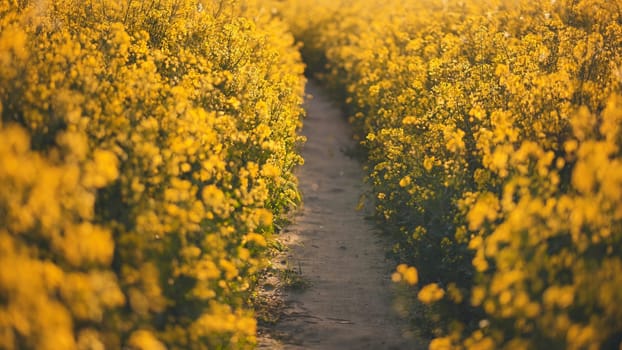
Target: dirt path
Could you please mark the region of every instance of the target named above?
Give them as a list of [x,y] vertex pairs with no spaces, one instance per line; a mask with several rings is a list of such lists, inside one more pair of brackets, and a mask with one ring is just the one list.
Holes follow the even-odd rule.
[[401,332],[403,323],[394,313],[392,305],[392,290],[390,275],[393,264],[385,258],[385,250],[388,245],[377,233],[371,222],[364,220],[365,213],[355,210],[363,190],[363,171],[359,162],[346,155],[343,151],[354,148],[350,127],[337,109],[315,84],[310,81],[307,90],[314,97],[307,105],[308,116],[302,133],[309,139],[301,151],[306,163],[299,170],[300,187],[303,194],[304,206],[292,225],[282,235],[282,239],[289,247],[287,261],[294,270],[300,270],[303,279],[310,283],[308,287],[285,292],[281,320],[269,330],[278,341],[265,338],[260,339],[260,349],[320,349],[325,350],[340,349],[418,349]]

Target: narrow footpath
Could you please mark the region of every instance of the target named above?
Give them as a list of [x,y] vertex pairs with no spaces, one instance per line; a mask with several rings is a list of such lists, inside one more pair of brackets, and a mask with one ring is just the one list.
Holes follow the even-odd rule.
[[301,152],[306,163],[297,171],[304,204],[294,222],[282,235],[282,240],[289,248],[287,260],[289,265],[300,274],[307,287],[285,291],[284,305],[279,322],[269,330],[278,341],[260,338],[260,349],[292,349],[352,350],[417,349],[421,348],[403,332],[405,324],[395,313],[393,305],[393,291],[390,276],[394,264],[384,257],[389,244],[379,234],[370,221],[365,219],[365,212],[355,210],[364,190],[362,165],[346,154],[356,146],[352,138],[351,128],[334,105],[313,82],[309,82],[306,92],[314,97],[306,104],[307,113],[303,133],[308,139]]

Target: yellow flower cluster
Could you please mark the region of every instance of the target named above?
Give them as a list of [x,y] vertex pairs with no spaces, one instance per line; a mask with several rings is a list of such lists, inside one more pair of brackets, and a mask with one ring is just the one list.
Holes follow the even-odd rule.
[[396,271],[392,275],[392,282],[401,282],[403,281],[410,285],[416,285],[418,282],[418,273],[416,268],[407,266],[406,264],[401,264],[397,266]]
[[394,248],[403,263],[393,276],[393,281],[420,281],[424,286],[418,293],[418,300],[429,304],[427,323],[434,338],[430,348],[503,349],[578,349],[619,348],[622,334],[622,279],[622,124],[622,2],[601,0],[509,1],[443,0],[384,1],[321,0],[313,2],[289,0],[280,9],[298,39],[304,43],[303,56],[345,103],[352,122],[368,150],[369,176],[377,203],[378,215],[388,230],[403,233]]
[[304,69],[293,38],[267,1],[246,0],[166,0],[40,1],[0,1],[0,306],[0,349],[166,349],[251,348],[255,342],[256,324],[249,302],[257,272],[266,264],[266,242],[284,212],[299,200],[293,167],[302,161],[295,148],[303,140],[296,134],[301,124]]

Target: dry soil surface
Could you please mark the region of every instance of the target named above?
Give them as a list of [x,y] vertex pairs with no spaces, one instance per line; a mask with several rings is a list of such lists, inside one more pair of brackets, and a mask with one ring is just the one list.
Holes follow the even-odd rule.
[[307,113],[303,133],[308,139],[301,151],[306,163],[297,171],[304,204],[294,221],[279,238],[289,247],[285,263],[307,283],[306,287],[287,290],[280,295],[282,302],[279,322],[261,330],[259,349],[320,349],[324,350],[371,349],[421,349],[421,345],[407,333],[404,321],[397,316],[393,306],[393,289],[390,278],[394,264],[385,257],[389,243],[381,237],[371,221],[365,219],[365,212],[355,210],[364,190],[362,165],[347,154],[356,147],[350,127],[336,107],[317,85],[311,82],[306,91],[314,97],[306,103]]

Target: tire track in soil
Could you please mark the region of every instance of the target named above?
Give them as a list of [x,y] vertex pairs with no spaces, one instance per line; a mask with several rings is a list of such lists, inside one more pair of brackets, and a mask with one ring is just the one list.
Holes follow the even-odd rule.
[[351,128],[339,110],[315,83],[309,81],[306,92],[314,97],[306,103],[307,114],[302,134],[308,138],[301,151],[306,163],[297,170],[304,204],[294,221],[278,238],[289,247],[287,259],[289,265],[302,273],[302,278],[309,283],[309,287],[283,292],[280,320],[259,337],[259,349],[284,349],[288,350],[311,349],[334,350],[361,349],[419,349],[424,347],[415,344],[414,337],[402,332],[406,325],[393,310],[393,289],[390,277],[394,263],[385,258],[385,251],[390,245],[378,233],[371,222],[365,220],[365,212],[355,210],[364,189],[362,164],[345,154],[356,146]]

